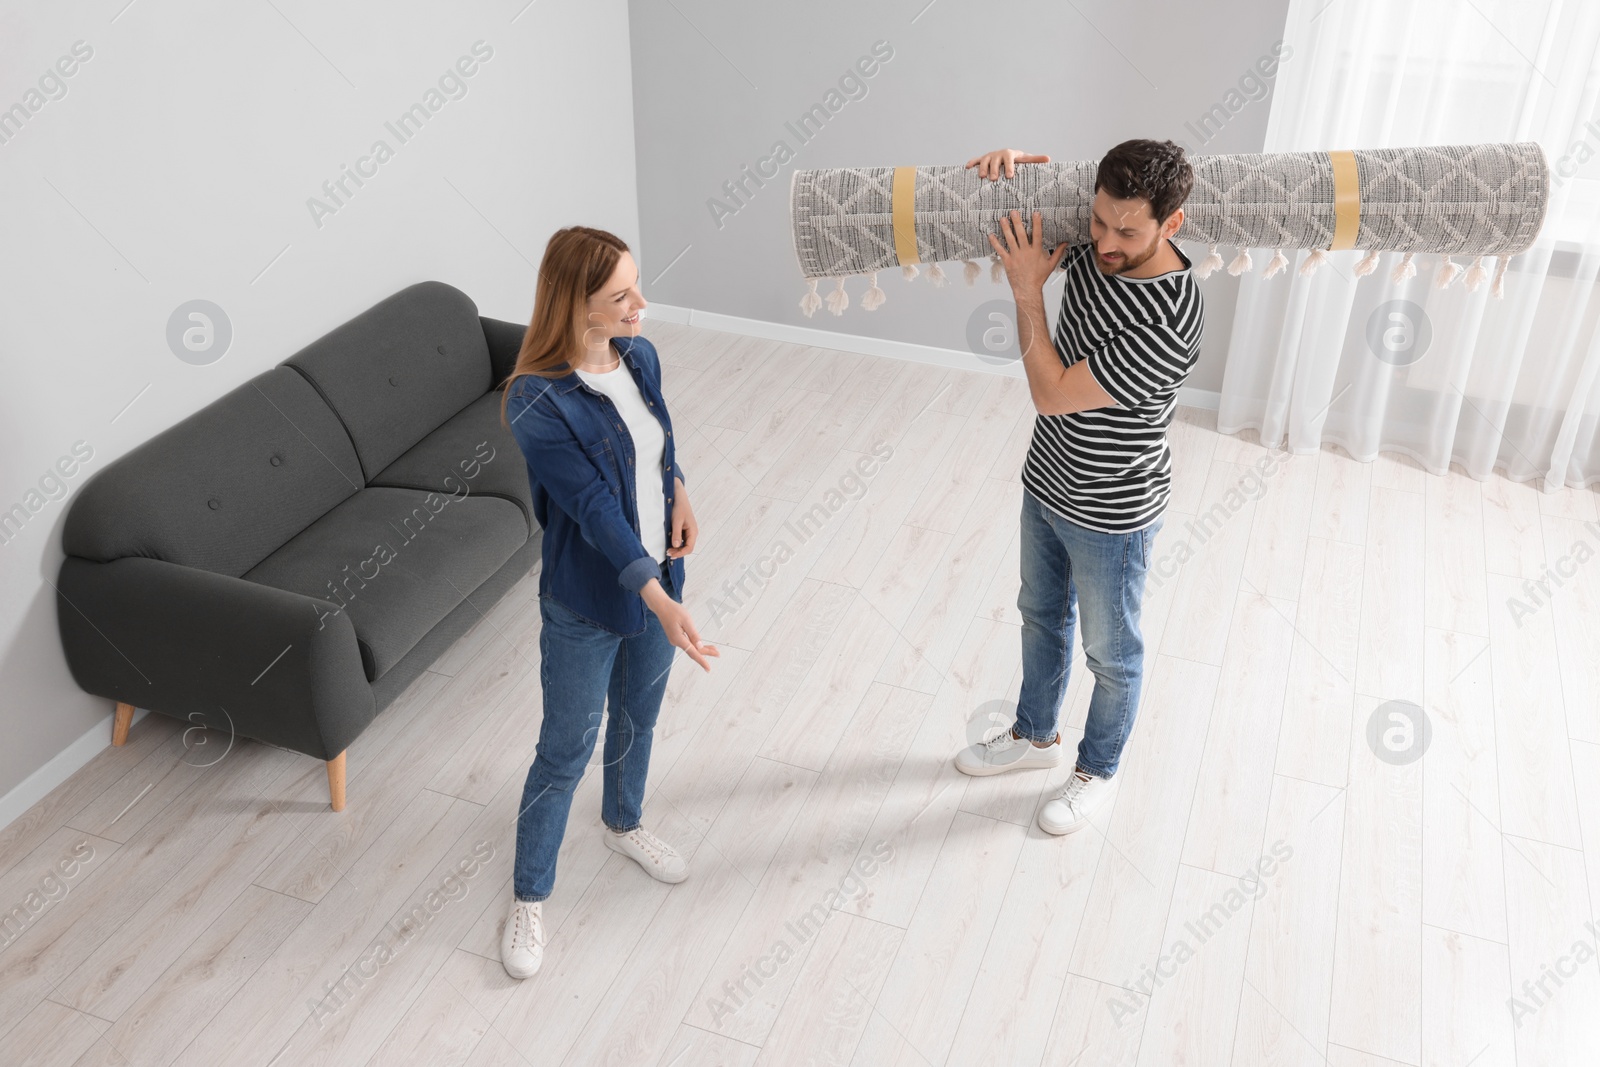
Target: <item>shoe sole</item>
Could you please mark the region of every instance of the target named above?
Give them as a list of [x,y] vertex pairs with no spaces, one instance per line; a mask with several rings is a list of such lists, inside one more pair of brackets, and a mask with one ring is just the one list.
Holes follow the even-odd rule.
[[502,965],[509,977],[519,981],[529,978],[538,973],[539,966],[536,966],[526,974],[517,974],[504,964],[506,963],[502,959]]
[[668,884],[679,884],[687,878],[688,873],[686,869],[676,877],[668,877],[644,863],[640,862],[635,856],[613,843],[613,836],[609,830],[605,830],[606,844],[609,849],[635,863],[655,880]]
[[1045,824],[1044,820],[1035,820],[1042,831],[1056,836],[1064,836],[1077,832],[1087,825],[1090,820],[1085,819],[1058,829]]
[[981,777],[990,776],[1015,770],[1038,769],[1049,769],[1060,766],[1060,758],[1050,763],[1021,761],[1009,764],[983,765],[976,768],[965,767],[958,759],[952,762],[957,770],[970,776]]

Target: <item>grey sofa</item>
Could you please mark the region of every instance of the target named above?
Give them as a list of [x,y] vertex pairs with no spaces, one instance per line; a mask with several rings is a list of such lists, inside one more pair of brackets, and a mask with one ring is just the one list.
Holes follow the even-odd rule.
[[524,326],[480,316],[468,296],[448,285],[430,280],[393,295],[108,465],[79,491],[65,519],[57,604],[61,640],[73,679],[85,691],[117,702],[112,743],[124,743],[136,706],[327,760],[332,809],[343,810],[345,751],[371,721],[529,570],[538,554],[542,534],[533,514],[527,464],[500,416],[500,389],[522,343]]

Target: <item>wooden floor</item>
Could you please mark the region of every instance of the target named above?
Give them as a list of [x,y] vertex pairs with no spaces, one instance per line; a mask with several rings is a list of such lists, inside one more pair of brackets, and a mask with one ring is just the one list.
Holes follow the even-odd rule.
[[[1020,684],[1017,529],[1031,407],[1024,382],[652,323],[702,542],[688,563],[688,602],[723,654],[709,675],[678,656],[655,741],[645,822],[691,858],[690,879],[669,888],[602,845],[597,774],[580,785],[545,920],[552,934],[539,975],[510,981],[497,956],[509,896],[516,812],[539,727],[537,575],[527,577],[349,749],[349,809],[330,812],[323,763],[254,742],[184,738],[181,724],[154,714],[0,834],[0,908],[15,906],[0,954],[0,1064],[67,1066],[766,1064],[945,1065],[1579,1065],[1600,1050],[1600,965],[1594,955],[1600,872],[1600,562],[1583,562],[1544,595],[1530,581],[1600,537],[1595,494],[1428,474],[1392,455],[1364,465],[1337,451],[1275,457],[1245,437],[1219,437],[1209,413],[1182,408],[1170,432],[1176,483],[1145,601],[1146,687],[1116,796],[1092,829],[1055,839],[1032,821],[1068,768],[968,780],[949,761],[970,736],[1008,718]],[[1077,653],[1062,731],[1075,745],[1093,684]]]

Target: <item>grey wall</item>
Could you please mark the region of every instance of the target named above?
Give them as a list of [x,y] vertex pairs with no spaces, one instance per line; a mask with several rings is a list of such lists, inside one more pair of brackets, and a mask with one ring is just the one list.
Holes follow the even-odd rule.
[[[986,150],[1010,147],[1048,154],[1057,160],[1096,159],[1117,142],[1134,137],[1172,138],[1194,154],[1261,151],[1271,99],[1270,82],[1257,82],[1256,64],[1282,36],[1288,0],[1221,0],[1200,5],[1172,0],[1132,3],[1103,0],[896,0],[892,3],[822,0],[802,4],[719,0],[631,0],[633,85],[642,246],[640,259],[647,299],[698,310],[960,350],[968,317],[980,303],[1010,294],[984,277],[967,290],[956,271],[948,288],[879,275],[889,302],[870,314],[858,307],[865,281],[847,281],[852,306],[839,318],[822,311],[808,320],[797,307],[803,289],[787,224],[787,194],[793,169],[961,163]],[[1219,271],[1206,280],[1207,326],[1203,356],[1188,385],[1218,390],[1234,295],[1241,281]],[[787,126],[824,97],[880,39],[894,51],[853,99],[837,96],[838,112],[805,144]],[[771,154],[781,139],[794,158],[739,207],[722,186]],[[717,219],[707,202],[715,197],[738,211]],[[1216,104],[1215,125],[1197,132],[1195,123]],[[1052,312],[1060,283],[1047,290]]]
[[[107,463],[394,291],[419,280],[439,278],[469,293],[487,315],[528,321],[538,260],[551,230],[581,220],[638,240],[626,5],[620,0],[469,0],[457,3],[286,0],[222,5],[195,0],[8,5],[0,47],[0,126],[0,394],[0,509],[9,519],[0,540],[0,825],[28,798],[12,788],[61,753],[48,775],[109,739],[111,704],[77,690],[61,657],[52,584],[61,564],[60,527],[74,491]],[[231,324],[232,342],[220,358],[200,366],[177,358],[166,337],[173,312],[194,298],[215,303]],[[382,138],[394,152],[319,225],[307,204]],[[418,101],[436,110],[404,144],[385,125]],[[428,97],[462,56],[470,70]]]

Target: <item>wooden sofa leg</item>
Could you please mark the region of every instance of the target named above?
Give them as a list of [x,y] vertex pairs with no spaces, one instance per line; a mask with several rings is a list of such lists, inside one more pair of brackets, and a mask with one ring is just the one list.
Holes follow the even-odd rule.
[[346,753],[342,752],[332,760],[326,761],[332,810],[336,812],[344,810],[345,804],[346,762]]
[[115,715],[112,744],[117,747],[125,744],[136,709],[132,704],[118,702]]

